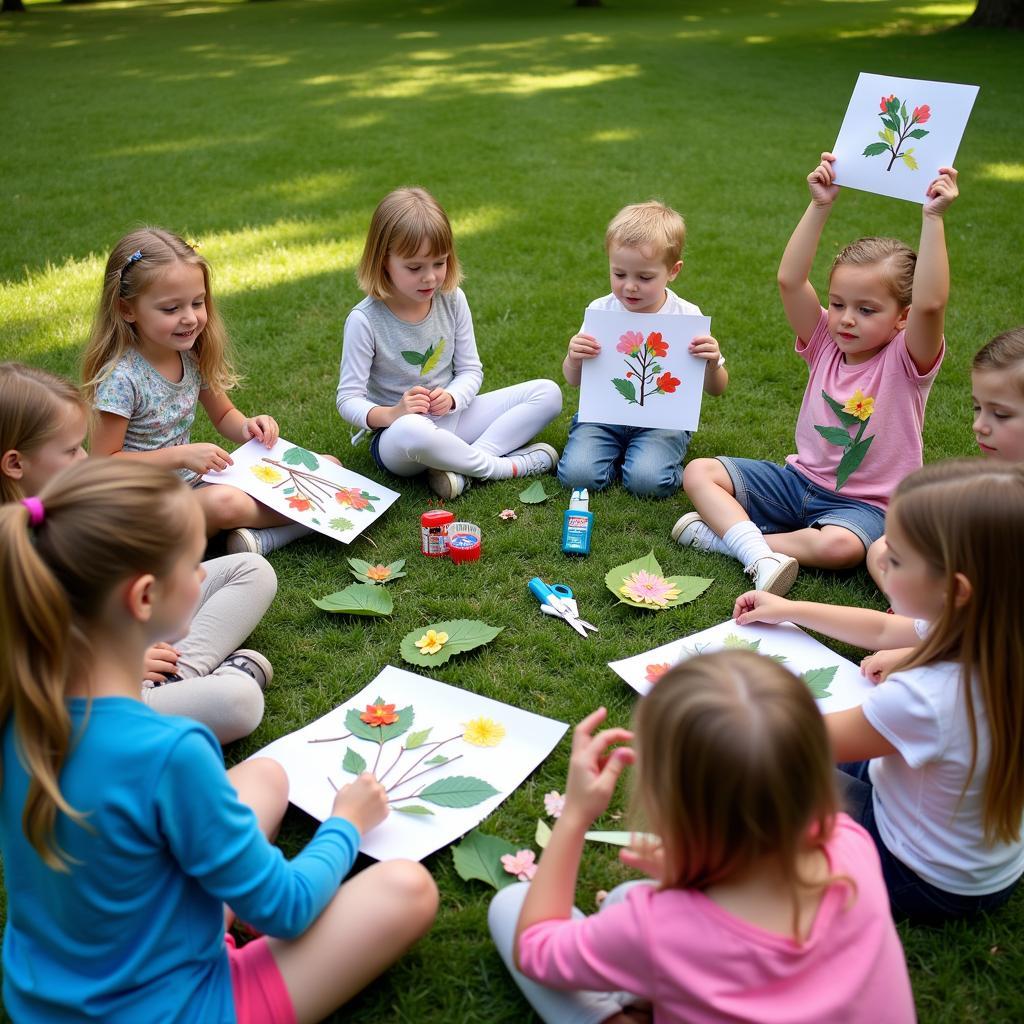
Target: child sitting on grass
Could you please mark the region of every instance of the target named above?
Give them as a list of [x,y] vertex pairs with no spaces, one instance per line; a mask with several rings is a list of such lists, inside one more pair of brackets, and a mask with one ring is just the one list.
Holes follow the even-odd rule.
[[[666,286],[680,274],[686,226],[680,214],[662,203],[654,200],[624,207],[608,225],[604,242],[609,261],[611,294],[591,302],[589,309],[700,316],[700,308],[676,295]],[[559,482],[570,488],[605,489],[620,473],[624,489],[636,495],[666,498],[676,493],[682,479],[682,463],[692,434],[688,431],[639,427],[578,421],[574,414],[566,445],[557,468]],[[689,342],[689,353],[707,361],[703,389],[710,395],[722,395],[729,381],[718,343],[712,336],[700,336]],[[571,338],[563,365],[564,378],[573,388],[580,385],[583,361],[599,355],[600,343],[582,329]]]

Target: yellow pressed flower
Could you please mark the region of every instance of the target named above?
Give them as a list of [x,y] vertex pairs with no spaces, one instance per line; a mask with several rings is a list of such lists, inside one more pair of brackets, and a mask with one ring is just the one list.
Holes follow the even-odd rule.
[[865,396],[860,389],[857,389],[852,397],[847,400],[843,408],[845,412],[855,416],[862,421],[866,420],[873,414],[874,398],[871,396]]
[[260,465],[251,467],[251,471],[257,478],[266,483],[270,484],[274,484],[283,480],[284,476],[272,467]]
[[487,717],[481,716],[464,724],[463,740],[476,746],[491,747],[496,746],[505,737],[506,729],[502,724]]
[[438,653],[448,640],[448,634],[444,632],[440,632],[430,629],[419,640],[415,641],[415,646],[420,649],[423,654],[431,655]]

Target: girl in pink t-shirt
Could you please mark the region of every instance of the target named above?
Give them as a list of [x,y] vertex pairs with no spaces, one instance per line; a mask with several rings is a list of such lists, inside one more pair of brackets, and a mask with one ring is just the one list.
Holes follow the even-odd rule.
[[784,467],[768,461],[726,457],[693,460],[685,470],[684,487],[696,510],[679,518],[671,534],[679,544],[733,555],[754,578],[754,588],[782,596],[792,587],[801,565],[835,569],[855,567],[884,529],[884,512],[897,483],[922,464],[922,431],[928,394],[943,357],[943,323],[950,282],[942,216],[958,194],[956,169],[943,166],[925,191],[919,255],[894,238],[862,238],[843,249],[834,261],[829,277],[828,308],[823,310],[809,276],[823,230],[840,187],[834,184],[833,154],[823,152],[820,164],[807,178],[812,200],[790,239],[779,266],[778,281],[785,313],[797,337],[796,350],[808,365],[809,378],[796,426],[796,454],[789,456]]
[[[532,883],[502,889],[491,904],[490,928],[507,966],[543,1021],[577,1024],[624,1023],[652,1016],[655,1021],[716,1022],[886,1022],[898,1024],[915,1020],[906,962],[890,914],[878,858],[869,834],[838,811],[830,750],[822,719],[806,686],[774,661],[747,651],[729,651],[693,658],[670,670],[636,709],[634,732],[616,727],[594,734],[607,713],[600,707],[574,730],[565,804]],[[627,883],[608,896],[599,913],[586,918],[572,907],[585,832],[608,805],[623,766],[636,762],[635,805],[652,835],[638,835],[621,860],[652,875],[657,884]]]

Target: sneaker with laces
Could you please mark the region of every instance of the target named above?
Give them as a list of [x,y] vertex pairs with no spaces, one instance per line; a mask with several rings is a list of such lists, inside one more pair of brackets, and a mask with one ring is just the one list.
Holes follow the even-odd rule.
[[427,478],[428,485],[433,493],[442,500],[449,500],[462,494],[469,486],[469,480],[464,475],[450,471],[435,469],[428,469]]
[[800,568],[798,560],[790,556],[779,554],[772,554],[758,559],[743,570],[754,578],[754,589],[767,592],[781,597],[787,594],[795,582]]
[[671,530],[671,538],[683,547],[698,546],[697,542],[700,528],[710,529],[697,511],[691,511],[678,519]]
[[536,442],[508,453],[506,457],[513,461],[514,470],[513,477],[518,478],[549,473],[554,471],[559,459],[559,452],[551,445],[541,442]]
[[263,528],[240,528],[229,531],[225,539],[225,551],[229,554],[251,553],[265,556],[298,538],[312,532],[310,528],[298,523],[292,523],[286,525]]
[[249,649],[238,649],[231,654],[223,661],[215,672],[225,668],[241,671],[255,680],[261,690],[266,690],[273,677],[273,668],[269,660],[259,652]]

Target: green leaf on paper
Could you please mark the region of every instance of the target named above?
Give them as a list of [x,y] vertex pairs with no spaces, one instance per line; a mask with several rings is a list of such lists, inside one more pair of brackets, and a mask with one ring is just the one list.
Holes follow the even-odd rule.
[[909,121],[910,116],[906,106],[906,102],[904,100],[900,105],[900,113],[901,119],[905,122]]
[[474,828],[453,850],[453,858],[456,871],[463,880],[479,880],[499,890],[515,882],[515,877],[505,871],[501,864],[501,857],[505,855],[514,855],[518,850],[513,844],[497,836],[488,835]]
[[313,603],[318,607],[328,612],[368,616],[379,616],[390,615],[393,610],[393,599],[385,588],[366,583],[358,583],[350,585],[342,590],[319,599],[313,599]]
[[908,133],[909,138],[919,139],[923,138],[929,134],[928,130],[919,129],[915,129]]
[[295,488],[293,487],[283,488],[282,493],[284,495],[289,495],[295,493]]
[[439,765],[447,763],[449,759],[448,757],[438,754],[424,762],[426,765]]
[[898,133],[901,131],[901,125],[894,113],[892,116],[882,118],[882,123],[887,127]]
[[337,531],[342,532],[352,529],[354,524],[350,520],[343,517],[337,517],[330,520],[328,524],[331,528]]
[[911,170],[918,170],[918,164],[916,160],[912,155],[912,150],[909,150],[902,154],[901,153],[901,158],[905,165]]
[[633,404],[638,404],[636,398],[636,390],[633,383],[624,379],[614,378],[611,382],[618,392],[629,402]]
[[[365,708],[356,707],[348,710],[345,717],[345,726],[356,737],[378,743],[383,743],[405,733],[412,725],[415,717],[413,706],[408,706],[397,711],[398,721],[386,726],[371,726],[361,720],[360,716],[365,712]],[[387,703],[382,698],[378,697],[373,704]]]
[[542,482],[538,479],[524,489],[519,495],[519,500],[528,504],[535,504],[545,501],[549,496],[545,490]]
[[873,157],[885,152],[889,149],[889,145],[884,142],[876,142],[868,145],[863,152],[862,156],[869,157]]
[[[652,550],[647,555],[609,570],[605,577],[607,587],[621,603],[644,610],[663,610],[687,603],[699,596],[711,585],[714,579],[690,576],[665,576]],[[638,571],[643,571],[660,576],[679,590],[679,595],[667,601],[664,608],[648,603],[635,602],[621,593],[620,588],[631,575]]]
[[428,374],[437,366],[444,351],[446,344],[445,339],[441,337],[435,346],[431,346],[424,355],[424,360],[422,368],[420,372],[421,376]]
[[342,762],[342,770],[352,774],[358,775],[366,771],[367,764],[364,758],[357,752],[348,747]]
[[761,643],[760,639],[752,640],[745,639],[734,633],[730,633],[722,641],[723,647],[731,649],[742,649],[756,652],[759,648]]
[[499,793],[499,791],[484,780],[470,776],[450,776],[431,783],[423,788],[417,795],[419,799],[439,806],[451,808],[464,808],[474,806]]
[[815,425],[815,428],[824,439],[830,443],[842,447],[848,447],[852,441],[848,431],[840,427],[836,427]]
[[803,673],[802,678],[811,691],[812,695],[816,700],[831,696],[828,686],[832,681],[837,671],[837,665],[809,670]]
[[842,404],[822,390],[821,394],[823,398],[836,414],[842,424],[847,427],[854,426],[859,426],[861,421],[858,417],[846,411]]
[[[433,666],[445,663],[453,656],[476,648],[492,641],[505,628],[492,626],[477,620],[460,619],[435,623],[415,629],[403,638],[400,645],[400,653],[404,660],[418,666]],[[448,640],[435,655],[424,654],[414,643],[420,639],[431,629],[438,633],[443,632],[448,634]]]
[[400,571],[405,565],[405,559],[400,559],[385,566],[391,574],[382,580],[376,580],[368,575],[369,570],[376,567],[375,565],[360,559],[350,558],[347,561],[351,568],[352,575],[361,582],[372,585],[385,584],[408,574]]
[[410,733],[406,739],[404,745],[406,750],[412,750],[422,746],[428,737],[433,727],[429,727],[426,729]]
[[316,471],[319,467],[319,462],[316,456],[311,452],[299,446],[295,446],[285,451],[282,457],[282,461],[288,465],[295,466],[303,466],[312,471]]
[[552,835],[552,828],[542,819],[538,819],[534,838],[536,845],[542,849],[545,849]]
[[419,352],[407,350],[400,352],[404,360],[411,365],[420,366],[426,361],[427,355]]
[[433,816],[434,812],[428,808],[418,805],[393,805],[392,808],[396,812],[410,815],[425,816]]
[[871,435],[851,446],[843,455],[837,468],[836,491],[840,490],[862,462],[873,440],[875,435]]

